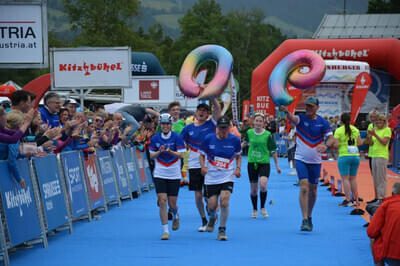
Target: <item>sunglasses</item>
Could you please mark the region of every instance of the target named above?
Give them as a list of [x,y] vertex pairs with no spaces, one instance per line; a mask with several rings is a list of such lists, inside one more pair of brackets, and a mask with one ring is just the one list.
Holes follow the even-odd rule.
[[105,122],[101,119],[95,119],[95,122],[99,122],[102,123]]

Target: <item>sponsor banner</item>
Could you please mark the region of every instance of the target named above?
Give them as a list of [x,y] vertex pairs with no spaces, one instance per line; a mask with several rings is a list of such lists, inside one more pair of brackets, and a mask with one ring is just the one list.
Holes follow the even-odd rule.
[[244,100],[242,103],[242,120],[244,120],[250,112],[250,101],[248,100]]
[[87,213],[88,211],[88,206],[86,200],[86,193],[84,187],[83,175],[80,162],[80,158],[78,152],[73,152],[61,153],[61,159],[65,176],[68,193],[69,198],[71,206],[73,218],[77,218]]
[[139,100],[159,100],[159,80],[139,80]]
[[[236,85],[237,83],[233,76],[233,74],[231,74],[231,77],[229,85],[231,86],[229,86],[231,89],[231,96],[232,112],[233,120],[236,126],[239,126],[238,108],[237,103],[237,92],[238,88]],[[226,104],[224,100],[224,105]]]
[[171,102],[175,101],[176,81],[176,76],[135,76],[131,78],[132,82],[131,86],[128,87],[123,90],[124,91],[123,95],[124,103],[135,104],[148,104],[167,105]]
[[104,206],[104,200],[101,188],[101,185],[98,172],[97,173],[96,161],[95,156],[91,155],[90,155],[83,160],[85,171],[89,194],[89,198],[91,205],[91,209],[96,209],[96,208]]
[[326,67],[326,71],[321,83],[354,83],[357,77],[360,73],[365,72],[369,73],[370,69],[369,68],[369,64],[365,62],[356,61],[338,60],[325,60]]
[[147,183],[145,171],[143,157],[143,153],[136,149],[136,155],[138,167],[137,169],[139,169],[140,177],[141,188],[143,189],[148,187],[148,183]]
[[275,105],[272,100],[273,99],[269,96],[269,92],[268,91],[263,94],[267,94],[265,95],[258,95],[254,104],[254,108],[255,112],[260,112],[266,115],[271,115],[275,116]]
[[153,181],[151,172],[150,167],[148,161],[147,154],[145,152],[141,152],[141,156],[143,164],[143,166],[147,182],[148,185],[153,184]]
[[113,170],[112,160],[110,156],[109,151],[101,149],[97,149],[96,152],[97,157],[99,165],[100,172],[103,179],[104,192],[107,202],[111,202],[119,199],[118,193],[116,189],[116,187]]
[[46,4],[42,4],[38,1],[30,3],[13,3],[10,1],[7,3],[0,3],[0,67],[16,67],[20,68],[35,67],[48,67],[47,33],[47,17]]
[[87,88],[131,88],[131,72],[130,68],[131,62],[131,56],[130,47],[106,47],[102,48],[51,48],[51,65],[52,89]]
[[136,169],[136,163],[134,157],[133,158],[132,148],[124,148],[123,151],[124,156],[127,170],[127,174],[129,179],[131,188],[130,190],[133,192],[133,191],[137,191],[138,187],[138,181],[139,177],[137,175],[138,173]]
[[370,75],[366,72],[361,72],[358,76],[354,85],[353,92],[351,110],[351,124],[355,125],[354,124],[360,111],[363,104],[366,96],[369,90],[372,83],[372,80]]
[[319,108],[317,114],[322,116],[333,117],[341,114],[341,110],[342,94],[340,89],[340,85],[336,84],[319,84],[315,90],[315,95],[319,101]]
[[52,230],[67,223],[68,221],[68,212],[67,212],[65,200],[62,189],[62,185],[57,165],[57,160],[55,155],[48,155],[48,156],[37,158],[34,157],[32,160],[35,168],[41,195],[41,198],[46,219],[48,228],[48,230]]
[[7,161],[0,161],[0,173],[2,173],[0,180],[0,187],[3,206],[8,229],[11,246],[17,245],[26,241],[31,240],[40,236],[41,230],[34,195],[29,169],[30,169],[27,159],[18,160],[18,165],[19,171],[26,184],[26,189],[22,189],[20,185],[16,181],[9,172],[8,164]]
[[[279,155],[285,155],[287,152],[287,139],[284,138],[280,135],[282,134],[274,134],[275,138],[276,145],[277,147],[277,151]],[[286,136],[286,135],[287,134],[283,135]]]
[[120,193],[120,197],[126,196],[130,194],[130,190],[129,189],[127,176],[124,165],[123,161],[121,148],[117,148],[113,153],[113,162],[116,176],[119,187]]

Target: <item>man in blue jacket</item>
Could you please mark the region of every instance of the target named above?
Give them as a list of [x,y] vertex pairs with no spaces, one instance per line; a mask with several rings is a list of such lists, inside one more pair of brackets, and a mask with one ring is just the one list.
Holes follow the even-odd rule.
[[56,93],[52,92],[50,92],[45,95],[44,100],[44,106],[38,111],[40,112],[42,121],[47,124],[49,128],[58,127],[60,124],[60,122],[58,114],[60,110],[62,103],[60,96]]

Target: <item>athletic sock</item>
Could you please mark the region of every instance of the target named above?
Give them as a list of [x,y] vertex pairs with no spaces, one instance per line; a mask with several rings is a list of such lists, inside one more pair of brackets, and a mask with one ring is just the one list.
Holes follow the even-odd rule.
[[207,221],[206,217],[202,217],[202,226],[203,226],[207,225],[208,221]]
[[260,202],[261,208],[265,208],[265,204],[267,196],[267,191],[263,192],[264,191],[260,191]]
[[170,209],[170,210],[173,216],[173,218],[174,220],[177,216],[177,209],[171,208]]
[[163,230],[163,231],[169,233],[168,226],[168,224],[164,224],[163,226],[162,224]]
[[259,196],[255,195],[256,196],[250,195],[253,207],[253,210],[257,210],[257,203],[258,197]]

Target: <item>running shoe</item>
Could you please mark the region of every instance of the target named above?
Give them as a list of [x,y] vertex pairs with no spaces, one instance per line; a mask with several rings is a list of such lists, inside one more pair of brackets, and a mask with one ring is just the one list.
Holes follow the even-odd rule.
[[376,198],[375,199],[368,201],[367,200],[367,204],[374,203],[379,200]]
[[296,176],[297,174],[296,170],[294,168],[290,173],[289,171],[289,175],[292,176]]
[[216,218],[214,218],[210,217],[208,223],[206,227],[206,231],[209,232],[213,232],[214,230],[215,225],[216,221]]
[[354,205],[353,204],[352,202],[347,200],[346,198],[345,200],[342,200],[344,201],[337,206],[345,207],[349,207]]
[[308,222],[310,229],[311,232],[313,229],[312,217],[308,217]]
[[312,228],[311,227],[308,219],[303,219],[302,224],[300,230],[303,231],[312,231]]
[[251,218],[257,218],[258,214],[257,210],[253,210],[251,213]]
[[206,224],[204,225],[203,225],[198,228],[198,232],[205,232],[207,227],[207,224]]
[[179,219],[178,214],[175,218],[174,220],[173,218],[172,226],[172,230],[174,230],[174,231],[179,229],[180,222]]
[[226,234],[225,229],[220,228],[217,236],[217,240],[224,241],[228,240],[228,238]]
[[162,236],[161,235],[161,240],[169,240],[169,232],[164,232]]
[[262,208],[260,211],[263,218],[265,218],[269,217],[269,216],[265,208]]

